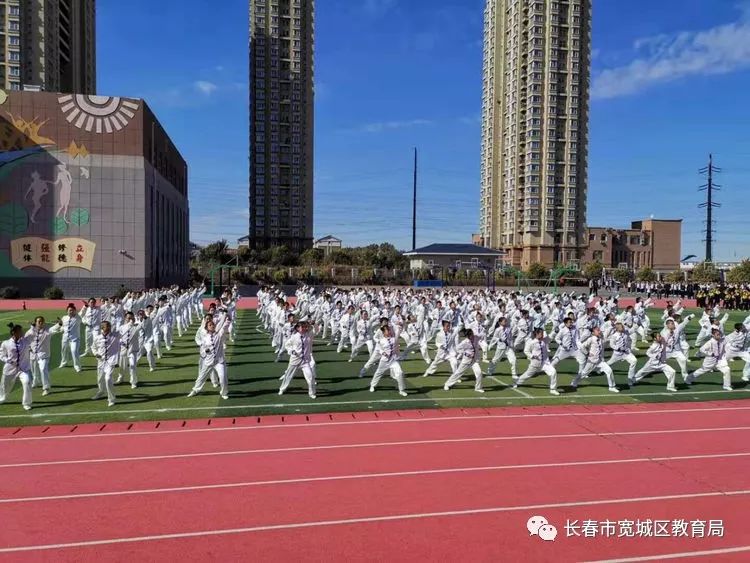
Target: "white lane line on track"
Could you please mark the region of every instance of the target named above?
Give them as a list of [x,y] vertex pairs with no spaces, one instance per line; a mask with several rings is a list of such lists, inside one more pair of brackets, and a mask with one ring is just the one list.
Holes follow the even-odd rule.
[[663,554],[625,558],[594,561],[590,561],[586,563],[630,563],[659,560],[675,559],[710,556],[717,555],[737,553],[750,551],[750,546],[740,546],[736,547],[697,551],[676,553]]
[[438,512],[405,514],[293,523],[239,528],[221,529],[143,536],[84,541],[65,543],[7,547],[0,548],[0,554],[99,546],[176,539],[217,536],[272,531],[302,529],[309,528],[382,522],[401,521],[457,516],[463,516],[523,511],[533,511],[571,507],[637,503],[700,498],[744,496],[750,494],[750,490],[736,490],[732,491],[706,492],[646,497],[619,498],[518,506],[507,506]]
[[677,456],[575,461],[568,462],[504,465],[435,469],[344,475],[227,483],[161,488],[113,491],[30,497],[0,499],[0,504],[37,502],[118,496],[185,492],[276,485],[370,479],[463,473],[487,472],[508,470],[609,465],[716,459],[726,459],[750,456],[750,452]]
[[248,455],[259,454],[365,448],[394,447],[445,444],[493,442],[531,440],[585,438],[603,438],[617,436],[643,436],[648,435],[743,431],[750,430],[750,425],[740,427],[726,427],[636,431],[613,432],[593,432],[570,434],[532,435],[522,435],[425,440],[327,445],[289,447],[205,452],[122,457],[12,463],[0,465],[0,469],[103,463],[164,460],[173,459],[185,459],[218,456]]
[[[100,417],[115,416],[125,414],[158,414],[188,412],[209,411],[219,412],[267,409],[297,409],[309,407],[368,405],[413,404],[457,401],[486,403],[530,400],[523,396],[490,396],[484,395],[480,397],[429,397],[347,401],[308,402],[292,403],[229,405],[221,405],[201,407],[160,408],[148,409],[123,409],[91,411],[55,412],[37,412],[0,415],[0,419],[24,419],[30,421],[52,418],[95,415]],[[613,393],[601,394],[564,393],[560,396],[547,395],[531,396],[531,400],[563,400],[567,398],[576,399],[576,404],[580,405],[579,400],[602,398],[613,398]],[[620,398],[657,397],[679,397],[679,394],[664,392],[619,394]],[[715,391],[684,391],[688,395],[728,395],[724,389]],[[734,395],[750,393],[750,387],[734,390]],[[317,414],[309,412],[299,414]]]
[[[0,442],[6,442],[116,437],[129,436],[163,435],[202,432],[215,432],[325,427],[333,426],[381,424],[425,423],[449,421],[471,421],[475,420],[543,418],[558,417],[620,416],[664,414],[677,414],[688,413],[698,415],[699,413],[716,412],[725,413],[739,411],[750,411],[750,406],[745,407],[725,407],[634,410],[591,412],[571,412],[523,414],[473,415],[461,416],[432,416],[424,418],[407,418],[314,422],[245,426],[190,428],[171,430],[136,431],[128,432],[102,432],[94,434],[73,434],[42,436],[24,436],[0,438]],[[591,405],[593,409],[601,405]],[[341,412],[335,416],[344,416]],[[145,420],[142,424],[150,424]]]

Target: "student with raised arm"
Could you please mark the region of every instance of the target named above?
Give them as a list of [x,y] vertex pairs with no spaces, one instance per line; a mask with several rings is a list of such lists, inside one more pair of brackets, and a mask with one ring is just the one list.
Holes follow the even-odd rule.
[[32,381],[32,388],[41,385],[43,397],[50,393],[51,385],[49,373],[49,362],[51,355],[51,335],[57,333],[62,332],[63,329],[61,321],[49,327],[45,324],[45,317],[39,316],[35,318],[34,322],[26,333],[26,337],[30,338],[30,358]]
[[665,340],[659,332],[652,333],[652,341],[646,353],[648,359],[645,365],[631,378],[629,378],[629,385],[632,387],[647,375],[652,373],[661,372],[667,377],[667,391],[676,392],[675,381],[676,371],[666,363],[667,349],[667,344]]
[[138,384],[137,369],[138,354],[140,349],[140,342],[141,326],[135,322],[135,315],[131,312],[125,313],[124,323],[120,326],[119,330],[121,349],[119,365],[119,371],[116,383],[119,384],[123,379],[123,372],[127,371],[129,375],[129,380],[132,389],[136,389]]
[[225,344],[231,325],[227,316],[224,321],[216,324],[213,319],[208,319],[200,339],[200,346],[202,359],[201,371],[188,397],[194,397],[201,391],[212,370],[215,370],[218,376],[221,399],[228,400],[228,386],[225,351]]
[[722,332],[715,327],[711,332],[711,337],[700,349],[704,359],[701,367],[686,378],[685,383],[691,385],[699,376],[715,371],[719,371],[723,377],[723,389],[727,391],[732,391],[731,378],[731,374],[726,355],[726,346]]

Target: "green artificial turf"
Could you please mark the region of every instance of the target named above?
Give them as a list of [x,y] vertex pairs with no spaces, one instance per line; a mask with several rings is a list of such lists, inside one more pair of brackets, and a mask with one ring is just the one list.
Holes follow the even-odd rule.
[[[209,382],[198,397],[186,398],[197,375],[197,348],[193,340],[195,326],[180,340],[175,334],[175,346],[158,364],[156,371],[150,374],[144,357],[139,364],[139,388],[133,391],[127,383],[116,386],[117,404],[108,409],[106,400],[91,401],[96,385],[95,360],[90,356],[81,359],[84,371],[78,375],[72,368],[59,369],[60,335],[55,335],[52,345],[53,357],[50,363],[53,392],[47,397],[41,396],[41,389],[34,389],[34,409],[28,413],[22,410],[20,382],[0,408],[0,426],[251,416],[257,415],[420,408],[504,406],[566,404],[599,404],[737,399],[750,397],[750,387],[740,380],[743,362],[731,362],[735,392],[722,391],[720,373],[706,374],[688,390],[678,372],[678,393],[665,392],[666,379],[661,373],[645,379],[630,391],[627,387],[627,364],[621,363],[614,368],[621,393],[609,393],[603,374],[583,380],[577,392],[568,387],[578,366],[573,359],[558,364],[559,385],[563,394],[557,398],[548,393],[548,377],[541,374],[516,391],[507,387],[511,383],[507,361],[498,365],[495,378],[485,378],[486,393],[482,395],[473,392],[473,375],[466,373],[464,381],[446,393],[442,387],[449,374],[447,362],[433,377],[421,378],[426,366],[418,353],[402,364],[407,377],[408,397],[401,398],[391,377],[384,377],[375,393],[369,393],[369,378],[359,379],[356,374],[367,359],[366,349],[353,364],[348,362],[348,353],[336,355],[335,348],[316,340],[314,354],[317,363],[318,385],[317,400],[308,399],[305,382],[300,371],[285,396],[278,396],[279,377],[286,367],[286,361],[275,363],[268,336],[260,332],[255,311],[241,311],[238,315],[238,339],[229,348],[230,399],[222,401]],[[38,313],[54,320],[57,312],[0,312],[0,326],[12,321],[26,326]],[[735,322],[742,322],[746,313],[734,312],[725,328],[730,331]],[[697,319],[693,319],[687,333],[691,345],[698,331]],[[661,310],[651,312],[652,328],[661,328]],[[638,367],[643,366],[646,346],[639,342]],[[518,369],[521,374],[528,362],[519,358]],[[700,365],[699,359],[689,362],[691,371]]]

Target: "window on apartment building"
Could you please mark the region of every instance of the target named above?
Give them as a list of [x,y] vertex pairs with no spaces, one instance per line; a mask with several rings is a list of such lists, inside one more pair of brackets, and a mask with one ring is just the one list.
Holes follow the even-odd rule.
[[12,36],[10,37],[9,38],[9,44],[12,45],[16,45],[14,46],[20,45],[20,38],[18,37]]

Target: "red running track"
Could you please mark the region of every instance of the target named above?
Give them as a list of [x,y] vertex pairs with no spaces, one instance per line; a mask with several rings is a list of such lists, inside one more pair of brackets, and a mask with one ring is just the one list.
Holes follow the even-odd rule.
[[[750,558],[750,443],[750,402],[724,401],[720,403],[419,411],[273,417],[201,421],[16,428],[0,430],[0,561],[264,560],[269,561],[492,561],[515,559],[546,561],[648,560],[686,557],[745,562]],[[619,537],[621,520],[668,520],[668,537]],[[672,534],[672,521],[694,521],[722,520],[722,537],[681,537]],[[615,537],[567,537],[566,521],[608,521],[613,524],[596,530],[615,532]],[[538,514],[557,527],[557,539],[546,542],[526,530],[527,519]]]

